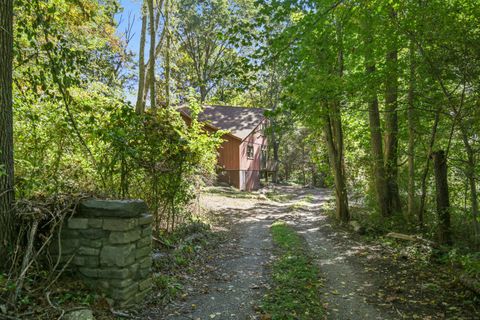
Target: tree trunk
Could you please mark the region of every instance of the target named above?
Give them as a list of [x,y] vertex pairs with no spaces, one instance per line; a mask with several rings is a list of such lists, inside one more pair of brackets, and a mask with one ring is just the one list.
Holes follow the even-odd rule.
[[12,245],[14,234],[14,214],[13,210],[14,196],[14,169],[13,146],[13,118],[12,95],[12,72],[13,50],[13,0],[3,0],[0,6],[0,251],[1,267],[8,259],[8,255],[9,249]]
[[272,180],[274,183],[278,183],[278,174],[279,154],[279,142],[276,137],[275,133],[273,133],[273,128],[272,131],[272,141],[273,151],[274,169],[272,179]]
[[447,174],[447,166],[445,154],[444,150],[440,150],[432,153],[436,184],[436,198],[438,221],[439,219],[438,228],[438,232],[439,242],[442,244],[451,244],[452,241],[450,227],[450,209],[448,185]]
[[171,67],[170,62],[171,64],[170,57],[170,46],[171,38],[170,31],[169,27],[170,27],[169,13],[170,9],[168,0],[166,0],[165,3],[165,26],[164,26],[166,34],[166,45],[165,68],[165,97],[166,107],[170,107],[170,69]]
[[476,176],[475,172],[476,164],[474,154],[475,152],[471,145],[464,127],[460,126],[461,135],[467,155],[467,177],[469,185],[470,191],[470,196],[472,212],[473,223],[475,234],[475,239],[477,244],[479,243],[480,227],[478,219],[479,215],[479,209],[477,192],[476,187]]
[[[200,90],[200,99],[202,103],[205,102],[207,94],[207,90],[206,85],[202,83],[199,88]],[[202,79],[201,81],[203,82],[204,80]]]
[[[371,148],[373,163],[375,190],[380,214],[385,217],[390,215],[388,196],[383,156],[382,136],[381,129],[379,112],[378,99],[376,91],[377,89],[375,84],[371,84],[372,79],[367,89],[367,99],[369,106],[369,124],[371,143]],[[376,70],[373,48],[372,28],[371,23],[371,17],[367,16],[365,22],[365,40],[364,44],[365,48],[365,64],[367,78],[371,79],[372,77]]]
[[145,4],[142,7],[142,20],[140,41],[139,56],[139,78],[137,95],[136,108],[136,113],[139,114],[143,113],[145,109],[145,98],[144,94],[145,90],[145,79],[146,75],[145,68],[145,46],[146,32],[147,20]]
[[[398,114],[397,110],[398,104],[398,51],[394,31],[392,31],[392,39],[389,39],[389,46],[386,58],[387,75],[385,85],[385,156],[384,160],[385,170],[385,175],[387,187],[389,211],[393,213],[401,211],[401,204],[397,179],[398,175]],[[395,19],[396,13],[391,9],[391,19]]]
[[[340,104],[338,101],[332,101],[334,102],[327,106],[327,112],[326,121],[324,127],[324,132],[327,143],[328,154],[330,165],[334,179],[336,200],[336,217],[343,222],[347,222],[350,220],[350,216],[348,204],[348,195],[346,185],[344,154],[344,147],[342,121],[341,115]],[[336,26],[336,35],[338,44],[337,59],[337,64],[338,66],[336,71],[339,78],[343,78],[344,65],[342,25],[338,22]]]
[[415,75],[416,71],[414,46],[412,41],[410,45],[410,69],[408,93],[408,107],[407,111],[408,127],[408,190],[407,213],[408,218],[410,219],[415,216],[415,112],[414,108],[415,92]]
[[149,87],[150,85],[150,107],[154,110],[156,109],[156,105],[155,82],[155,40],[156,42],[155,35],[155,30],[154,9],[153,0],[147,0],[148,6],[149,15],[150,45],[149,55],[151,58],[151,62],[148,72],[149,72],[150,80]]
[[435,114],[434,124],[433,125],[430,138],[425,165],[421,180],[421,188],[420,203],[418,213],[418,220],[420,227],[423,227],[424,221],[424,217],[426,198],[426,182],[428,175],[429,168],[430,162],[430,155],[433,149],[435,143],[437,130],[440,118],[440,112],[442,108],[438,107]]
[[336,202],[336,218],[343,222],[348,222],[350,218],[348,204],[348,199],[345,181],[345,175],[342,146],[343,146],[343,142],[341,138],[341,134],[334,134],[332,123],[333,122],[331,116],[327,116],[324,127],[324,133],[327,146],[329,161],[334,179]]

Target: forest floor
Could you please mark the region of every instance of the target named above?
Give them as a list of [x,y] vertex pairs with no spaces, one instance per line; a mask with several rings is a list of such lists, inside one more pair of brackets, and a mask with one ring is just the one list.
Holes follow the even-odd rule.
[[214,188],[202,195],[199,204],[216,218],[214,231],[222,233],[225,237],[203,253],[204,257],[189,265],[190,272],[179,276],[182,290],[168,305],[147,307],[142,314],[143,319],[192,319],[196,320],[221,319],[270,319],[270,315],[262,313],[262,297],[272,289],[271,264],[276,258],[270,230],[272,223],[279,220],[286,221],[305,241],[314,262],[318,267],[322,283],[319,294],[325,313],[309,319],[479,319],[479,299],[463,289],[454,276],[448,266],[432,264],[418,255],[405,254],[406,250],[421,252],[421,248],[411,248],[411,244],[395,246],[375,240],[368,240],[337,225],[323,211],[321,206],[332,200],[330,190],[304,188],[296,186],[275,186],[274,190],[270,189],[255,193],[243,193],[227,188]]

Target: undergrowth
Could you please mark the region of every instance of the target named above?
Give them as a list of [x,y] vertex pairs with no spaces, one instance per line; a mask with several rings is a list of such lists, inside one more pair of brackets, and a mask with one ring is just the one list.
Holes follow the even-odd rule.
[[212,231],[210,225],[199,221],[194,221],[179,226],[173,232],[159,234],[156,242],[157,246],[154,255],[154,269],[153,282],[158,295],[154,303],[163,305],[175,299],[184,294],[184,288],[186,284],[185,279],[194,279],[196,273],[201,271],[203,265],[205,265],[205,260],[208,252],[216,247],[218,243],[222,240],[222,236],[218,233]]
[[318,289],[321,285],[317,268],[314,264],[311,257],[306,249],[302,239],[295,231],[283,222],[277,222],[272,225],[271,229],[273,240],[275,244],[278,258],[272,265],[272,277],[273,287],[264,297],[260,308],[266,317],[275,320],[299,319],[300,320],[321,319],[323,314],[323,310]]

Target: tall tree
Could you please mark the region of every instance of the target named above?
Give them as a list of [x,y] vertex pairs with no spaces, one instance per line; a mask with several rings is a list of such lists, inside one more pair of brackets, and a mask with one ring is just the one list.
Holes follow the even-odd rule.
[[408,183],[407,192],[408,196],[407,203],[407,215],[408,219],[412,219],[416,213],[416,207],[415,203],[416,199],[415,194],[415,76],[416,72],[415,59],[415,46],[411,40],[409,48],[409,68],[408,91],[408,105],[407,110],[408,132],[408,149],[407,153],[408,157]]
[[401,204],[397,179],[398,175],[398,83],[398,44],[397,35],[394,26],[397,15],[393,8],[387,7],[388,15],[388,25],[386,29],[390,35],[387,39],[386,66],[385,95],[385,148],[384,153],[385,174],[387,186],[389,211],[393,212],[397,212],[401,211]]
[[[334,180],[336,200],[336,215],[339,220],[347,222],[350,218],[348,203],[348,196],[346,184],[346,180],[344,154],[344,143],[343,130],[340,106],[340,102],[337,96],[330,104],[327,108],[327,115],[325,121],[324,129],[329,157],[330,165],[333,174]],[[336,71],[338,78],[342,78],[344,71],[344,59],[343,32],[341,22],[336,21],[335,25],[337,48],[337,65],[333,72]]]
[[376,68],[374,52],[374,30],[372,24],[372,16],[369,14],[365,14],[364,21],[364,51],[365,67],[368,87],[366,91],[368,107],[370,136],[371,144],[371,150],[373,161],[374,178],[375,190],[379,209],[382,216],[388,216],[391,214],[388,197],[388,191],[384,163],[382,136],[377,88],[374,77],[375,77]]
[[139,70],[138,75],[138,85],[136,106],[136,110],[137,114],[143,113],[145,108],[145,101],[144,97],[145,85],[145,48],[146,36],[147,20],[146,7],[143,3],[142,10],[142,19],[140,39],[139,46],[140,44],[139,51],[139,59],[138,66]]
[[171,83],[170,79],[171,71],[171,57],[170,53],[171,47],[171,36],[172,38],[170,27],[170,0],[165,0],[165,22],[164,29],[166,36],[165,71],[165,98],[166,106],[169,107],[170,105],[170,89]]
[[150,58],[150,63],[148,71],[150,80],[149,84],[150,90],[150,107],[155,110],[156,106],[155,77],[155,64],[156,54],[155,56],[156,30],[155,26],[154,1],[152,0],[147,0],[149,17],[150,46],[149,54]]
[[4,263],[7,259],[8,248],[11,244],[14,233],[14,214],[13,210],[14,196],[14,169],[13,146],[13,118],[12,95],[12,77],[13,45],[13,0],[4,0],[0,5],[0,258]]
[[243,46],[240,36],[241,25],[252,15],[252,1],[209,0],[203,1],[182,0],[177,3],[176,17],[177,25],[177,36],[180,52],[183,56],[179,61],[178,67],[184,70],[184,79],[178,79],[186,87],[193,87],[199,92],[201,101],[205,100],[223,81],[243,72],[243,66],[239,52]]

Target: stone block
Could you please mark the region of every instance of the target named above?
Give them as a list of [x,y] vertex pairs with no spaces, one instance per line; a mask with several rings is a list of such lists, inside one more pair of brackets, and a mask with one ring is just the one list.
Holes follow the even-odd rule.
[[139,265],[136,261],[135,263],[128,267],[128,269],[130,273],[133,277],[137,278],[137,274],[139,269],[140,269]]
[[87,217],[110,217],[121,218],[138,217],[142,214],[148,212],[148,208],[144,201],[140,200],[109,200],[89,199],[81,202],[79,206],[79,215]]
[[107,231],[100,229],[90,229],[86,230],[81,230],[80,235],[85,238],[87,239],[91,239],[93,240],[105,238],[108,236],[108,231]]
[[105,219],[102,227],[104,230],[115,231],[126,231],[134,229],[137,225],[139,219],[135,219],[131,218],[132,219]]
[[112,244],[122,244],[134,242],[140,239],[140,230],[136,229],[137,230],[123,231],[115,231],[111,232],[109,238],[109,242]]
[[97,278],[99,275],[98,271],[96,268],[92,268],[82,267],[78,269],[80,273],[86,277],[93,278]]
[[99,257],[97,256],[75,256],[73,260],[73,264],[79,266],[85,267],[94,268],[99,266]]
[[103,279],[124,279],[130,277],[132,274],[130,269],[126,268],[111,268],[105,269],[107,268],[103,268],[98,270],[98,276]]
[[141,260],[146,257],[148,257],[150,256],[152,252],[151,247],[147,246],[146,246],[142,248],[137,248],[135,255],[137,260]]
[[134,256],[135,244],[127,244],[129,245],[108,246],[104,246],[101,251],[100,256],[100,261],[101,265],[113,266],[111,265],[122,267],[127,266],[131,264],[135,261],[135,254]]
[[102,245],[102,240],[85,239],[81,239],[80,241],[80,245],[85,247],[94,248],[100,248]]
[[78,250],[78,254],[80,255],[91,256],[98,256],[100,252],[100,249],[96,248],[85,247],[81,246]]
[[143,214],[138,220],[138,224],[142,226],[145,225],[151,225],[153,222],[153,215],[149,214]]
[[152,240],[151,236],[143,236],[143,237],[139,239],[136,243],[137,248],[150,247],[151,247],[152,243]]
[[103,219],[99,218],[89,218],[88,221],[88,226],[92,228],[97,228],[101,229],[103,225]]
[[116,288],[111,290],[110,295],[114,300],[127,300],[134,296],[138,293],[138,287],[137,283],[134,283],[129,286],[124,288]]
[[[61,244],[61,253],[62,255],[67,254],[72,254],[76,253],[80,246],[80,240],[78,239],[62,239]],[[55,252],[60,252],[58,247],[58,245],[56,249],[57,251]]]
[[110,279],[109,281],[109,285],[114,288],[123,288],[131,286],[134,282],[132,279]]
[[87,229],[88,227],[88,219],[84,218],[81,218],[73,217],[67,220],[68,222],[67,224],[68,228],[73,229]]

